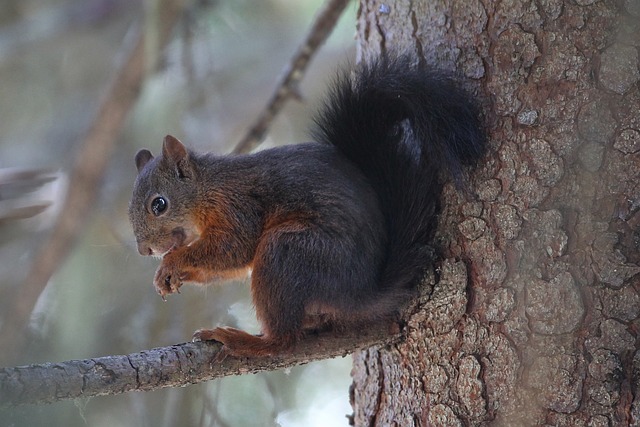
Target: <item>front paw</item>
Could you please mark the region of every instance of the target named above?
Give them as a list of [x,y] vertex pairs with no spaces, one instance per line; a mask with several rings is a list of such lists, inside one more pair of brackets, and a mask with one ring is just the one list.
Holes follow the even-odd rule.
[[264,335],[256,336],[241,330],[229,327],[220,327],[213,329],[201,329],[195,332],[193,336],[193,341],[205,341],[214,340],[223,344],[224,346],[218,356],[224,358],[228,356],[243,357],[264,357],[278,354],[289,348],[293,343],[292,339],[287,336],[283,336],[276,339],[270,338]]
[[234,356],[235,354],[233,350],[234,346],[233,341],[234,336],[249,335],[245,332],[234,328],[226,327],[220,327],[213,329],[200,329],[194,332],[192,340],[194,342],[209,341],[216,341],[222,343],[223,345],[218,351],[212,361],[215,363],[221,363],[229,356]]
[[166,295],[175,293],[179,293],[179,289],[182,285],[184,278],[182,273],[176,269],[162,263],[156,272],[153,283],[158,294],[165,300]]

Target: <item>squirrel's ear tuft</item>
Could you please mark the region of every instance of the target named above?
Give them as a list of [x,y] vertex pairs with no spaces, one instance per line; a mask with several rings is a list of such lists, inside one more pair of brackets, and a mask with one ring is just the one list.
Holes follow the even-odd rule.
[[149,150],[145,149],[140,149],[135,156],[135,162],[138,172],[140,172],[148,162],[152,159],[153,159],[153,156]]
[[176,138],[170,135],[168,135],[164,138],[162,152],[163,158],[173,167],[174,167],[179,178],[187,178],[191,176],[191,173],[188,152],[185,146]]

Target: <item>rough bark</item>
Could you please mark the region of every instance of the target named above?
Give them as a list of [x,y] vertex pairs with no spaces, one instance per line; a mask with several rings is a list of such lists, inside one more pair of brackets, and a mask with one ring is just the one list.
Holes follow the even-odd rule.
[[492,148],[483,166],[475,175],[468,195],[447,186],[440,230],[445,256],[442,279],[435,285],[433,297],[409,320],[406,340],[388,348],[363,350],[355,355],[353,397],[355,425],[570,425],[575,426],[640,425],[638,332],[640,308],[640,89],[639,81],[640,9],[638,1],[476,1],[404,0],[386,4],[362,0],[359,18],[360,57],[364,60],[388,49],[410,50],[426,61],[457,72],[467,79],[484,101]]

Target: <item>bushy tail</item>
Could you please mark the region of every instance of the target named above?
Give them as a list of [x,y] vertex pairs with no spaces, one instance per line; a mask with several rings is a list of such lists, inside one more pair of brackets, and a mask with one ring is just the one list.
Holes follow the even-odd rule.
[[323,109],[317,114],[313,136],[317,141],[332,144],[361,169],[377,190],[387,223],[389,239],[386,265],[382,275],[382,289],[406,289],[414,286],[419,276],[432,260],[431,242],[436,227],[442,181],[447,175],[459,181],[465,166],[475,164],[485,151],[485,138],[476,105],[465,91],[441,73],[416,67],[408,55],[390,58],[383,58],[357,69],[354,74],[344,73],[338,76]]

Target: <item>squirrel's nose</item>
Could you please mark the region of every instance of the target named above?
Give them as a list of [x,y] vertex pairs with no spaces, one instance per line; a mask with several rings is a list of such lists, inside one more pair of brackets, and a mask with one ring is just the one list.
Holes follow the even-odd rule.
[[138,252],[143,256],[149,256],[153,254],[153,250],[151,248],[147,243],[143,242],[137,242],[137,244]]

